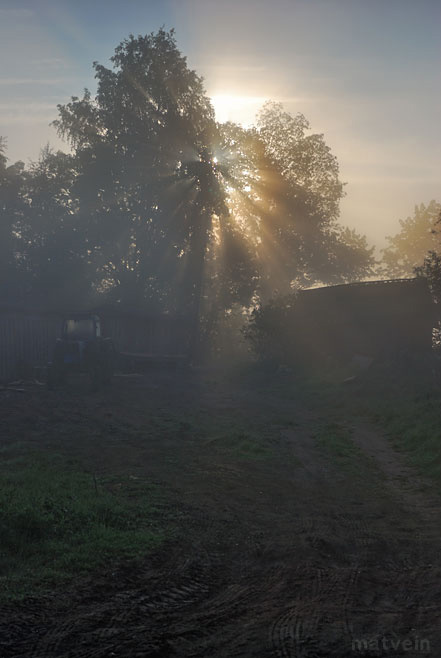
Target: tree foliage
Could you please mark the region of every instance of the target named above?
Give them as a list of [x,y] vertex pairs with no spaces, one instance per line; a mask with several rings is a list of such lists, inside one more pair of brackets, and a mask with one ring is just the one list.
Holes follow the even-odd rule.
[[392,278],[413,276],[415,268],[421,267],[429,252],[439,252],[441,247],[441,227],[440,223],[441,215],[441,204],[433,200],[428,205],[422,204],[415,206],[414,215],[404,220],[400,220],[401,230],[397,235],[388,238],[389,245],[383,252],[383,273]]
[[262,108],[256,127],[247,129],[231,123],[218,124],[200,76],[189,68],[176,43],[174,32],[161,29],[155,34],[126,38],[116,49],[109,68],[94,62],[97,90],[94,96],[86,89],[83,96],[58,107],[57,131],[71,144],[71,154],[44,149],[39,160],[26,170],[21,162],[7,167],[4,142],[0,143],[0,209],[2,298],[19,297],[52,306],[71,304],[78,308],[101,300],[153,310],[191,312],[209,337],[222,317],[266,298],[317,282],[343,282],[369,276],[375,261],[364,237],[339,225],[339,203],[343,195],[337,161],[321,135],[311,134],[309,124],[302,115],[290,116],[280,104],[268,103]]
[[201,187],[206,181],[195,170],[198,163],[202,167],[201,156],[215,127],[212,107],[204,92],[201,78],[187,67],[185,58],[178,52],[173,33],[161,30],[156,34],[135,39],[132,35],[118,46],[112,59],[113,70],[94,62],[98,88],[94,100],[87,90],[82,99],[73,98],[69,104],[59,107],[60,118],[55,123],[59,133],[69,139],[75,149],[78,171],[74,191],[79,200],[79,213],[89,232],[91,259],[97,273],[96,285],[100,291],[107,291],[113,299],[139,305],[146,301],[164,307],[176,307],[178,300],[173,298],[175,281],[184,278],[189,286],[189,265],[185,277],[182,271],[188,263],[187,254],[204,248],[210,226],[204,220],[217,206],[212,197],[203,196]]
[[[439,312],[441,301],[441,254],[431,250],[426,256],[423,263],[420,267],[415,268],[415,272],[418,276],[422,276],[426,278],[430,289],[436,304],[438,304],[438,316],[440,316]],[[439,322],[441,322],[441,317],[439,317]]]
[[288,294],[294,287],[311,285],[318,282],[343,282],[369,276],[373,271],[374,262],[373,249],[369,249],[365,238],[354,231],[341,227],[338,222],[339,202],[343,194],[343,186],[339,179],[337,161],[326,145],[322,135],[306,135],[307,123],[302,115],[292,118],[278,103],[267,103],[260,114],[257,129],[245,130],[230,123],[223,127],[224,140],[231,152],[234,164],[229,181],[229,203],[236,221],[253,247],[258,269],[257,289],[259,298],[269,299],[275,294]]
[[343,185],[339,179],[339,168],[337,159],[326,144],[322,134],[306,134],[311,125],[301,113],[293,117],[285,111],[281,103],[267,102],[259,113],[257,125],[259,130],[259,136],[265,147],[265,152],[269,160],[276,165],[283,179],[292,185],[293,193],[303,191],[303,200],[310,212],[323,224],[337,220],[339,215],[339,202],[343,196]]
[[18,296],[23,296],[25,282],[23,252],[21,236],[21,226],[26,210],[24,195],[25,180],[24,163],[20,162],[8,166],[6,152],[6,138],[0,138],[0,300],[10,303]]

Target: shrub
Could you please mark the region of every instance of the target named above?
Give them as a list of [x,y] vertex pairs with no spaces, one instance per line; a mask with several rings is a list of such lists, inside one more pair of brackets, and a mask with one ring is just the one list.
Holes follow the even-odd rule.
[[253,311],[247,324],[242,331],[249,342],[254,353],[264,362],[285,363],[296,361],[301,361],[301,355],[300,344],[296,342],[295,332],[296,320],[296,303],[298,294],[294,293],[286,296],[275,298],[265,305],[261,305]]

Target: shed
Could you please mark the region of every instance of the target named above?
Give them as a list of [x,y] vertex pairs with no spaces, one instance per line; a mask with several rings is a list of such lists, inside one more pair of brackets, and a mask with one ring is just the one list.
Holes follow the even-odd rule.
[[391,355],[408,350],[415,351],[429,351],[432,346],[433,331],[438,322],[437,307],[434,302],[425,278],[412,278],[414,279],[383,280],[323,287],[304,290],[299,293],[294,309],[292,335],[299,348],[308,352],[314,351],[322,356],[327,355],[345,358],[358,354],[380,357]]

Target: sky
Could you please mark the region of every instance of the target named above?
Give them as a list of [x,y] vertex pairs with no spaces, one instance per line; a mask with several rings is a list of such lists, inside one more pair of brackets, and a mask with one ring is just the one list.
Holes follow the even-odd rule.
[[290,113],[302,112],[311,123],[311,131],[321,133],[340,163],[341,178],[346,184],[346,195],[341,204],[341,223],[357,229],[379,248],[385,246],[385,237],[399,231],[399,220],[413,214],[414,205],[441,198],[441,0],[184,0],[0,0],[0,135],[7,136],[9,161],[37,159],[41,148],[49,142],[54,148],[68,149],[49,124],[57,117],[56,103],[64,103],[87,88],[96,91],[92,61],[107,65],[115,47],[131,33],[137,35],[157,31],[160,27],[175,28],[178,47],[187,58],[189,66],[202,75],[220,121],[229,119],[251,126],[260,107],[268,99],[282,102]]

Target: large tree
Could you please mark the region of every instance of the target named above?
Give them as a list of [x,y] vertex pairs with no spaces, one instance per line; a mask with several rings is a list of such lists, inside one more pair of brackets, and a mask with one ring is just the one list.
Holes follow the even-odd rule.
[[[205,152],[215,125],[212,107],[204,92],[201,78],[187,67],[186,60],[177,49],[173,33],[161,30],[156,34],[125,40],[116,50],[112,58],[113,70],[94,63],[98,87],[95,99],[87,91],[82,99],[74,98],[67,106],[59,106],[60,117],[56,124],[58,131],[72,142],[80,173],[73,189],[79,200],[79,212],[91,236],[92,258],[96,265],[100,289],[110,291],[113,297],[140,304],[147,299],[163,307],[177,307],[174,285],[183,275],[182,268],[195,271],[191,252],[197,258],[206,241],[209,228],[208,217],[219,200],[212,200],[202,188],[207,178]],[[189,163],[193,164],[194,171],[189,171]]]
[[45,296],[56,304],[60,297],[74,299],[77,307],[95,297],[153,310],[186,311],[210,334],[219,318],[279,292],[289,292],[293,286],[359,279],[371,273],[373,257],[363,237],[338,225],[339,202],[343,194],[336,161],[322,135],[312,134],[304,116],[291,117],[279,104],[265,104],[256,127],[247,130],[232,123],[217,124],[201,78],[191,69],[177,47],[173,31],[160,30],[155,34],[127,38],[116,49],[109,68],[94,62],[97,90],[94,96],[88,91],[59,107],[59,117],[54,125],[73,147],[70,155],[45,150],[28,171],[19,170],[21,210],[15,209],[15,218],[6,230],[20,245],[7,248],[16,264],[24,253],[34,296]]
[[[201,314],[207,265],[217,223],[221,225],[222,245],[228,239],[230,246],[238,234],[230,225],[221,176],[228,168],[226,163],[218,163],[213,151],[223,141],[211,105],[204,91],[202,79],[187,67],[186,60],[177,49],[173,32],[160,31],[156,34],[124,40],[112,56],[113,70],[94,63],[98,87],[95,98],[86,90],[82,99],[73,98],[69,104],[59,107],[59,118],[55,123],[60,134],[69,139],[74,149],[79,174],[71,191],[78,200],[79,221],[88,234],[91,264],[95,266],[97,288],[115,300],[167,310],[190,310],[195,322]],[[215,278],[218,302],[227,288],[232,292],[238,268],[223,267],[223,277],[217,270]],[[219,250],[211,250],[215,254],[219,263]]]
[[230,149],[234,152],[232,174],[229,180],[229,202],[236,221],[254,247],[258,266],[258,295],[260,299],[270,297],[276,293],[286,294],[296,286],[302,287],[317,283],[336,283],[359,279],[372,274],[374,263],[373,248],[368,248],[366,238],[338,224],[339,202],[343,195],[343,185],[339,179],[338,163],[321,135],[306,133],[310,126],[302,115],[290,116],[279,103],[267,103],[258,117],[257,129],[245,130],[232,124],[223,125],[223,132]]

